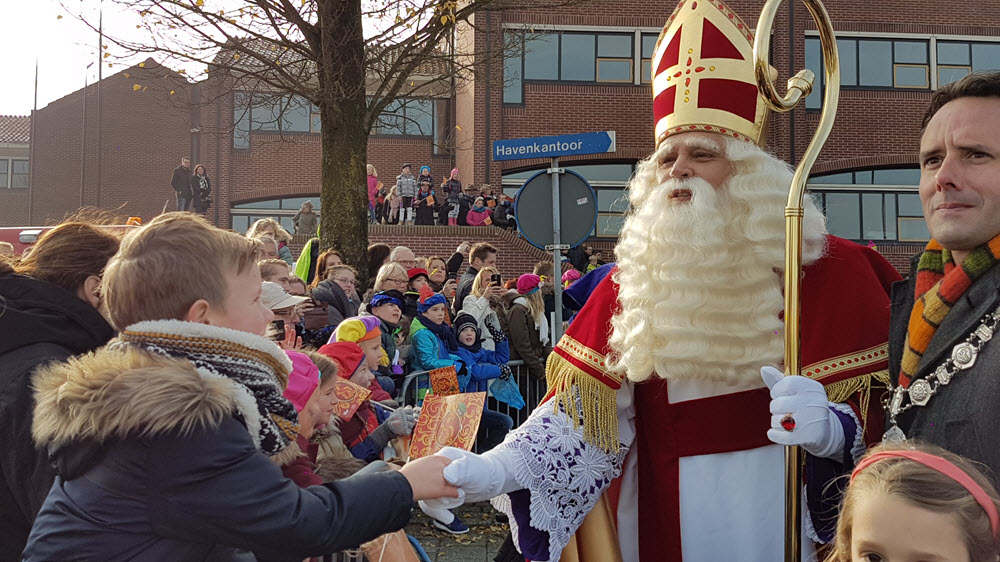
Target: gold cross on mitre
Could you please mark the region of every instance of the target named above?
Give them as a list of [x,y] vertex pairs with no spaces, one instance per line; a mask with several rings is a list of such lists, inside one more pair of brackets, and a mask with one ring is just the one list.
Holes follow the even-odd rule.
[[760,145],[764,142],[764,132],[768,110],[759,94],[754,74],[753,53],[753,34],[747,25],[720,0],[685,0],[680,2],[668,20],[657,42],[652,63],[656,145],[670,135],[691,131],[701,131],[717,133]]

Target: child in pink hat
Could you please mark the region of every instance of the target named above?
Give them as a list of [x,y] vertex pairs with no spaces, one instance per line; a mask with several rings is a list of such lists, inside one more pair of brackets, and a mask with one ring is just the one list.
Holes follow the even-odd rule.
[[316,353],[305,353],[293,350],[285,350],[293,364],[283,396],[292,403],[299,415],[299,430],[296,441],[304,454],[281,466],[283,474],[301,487],[322,484],[323,480],[315,473],[317,446],[310,443],[309,439],[315,430],[328,424],[334,412],[334,389],[338,369],[330,360]]

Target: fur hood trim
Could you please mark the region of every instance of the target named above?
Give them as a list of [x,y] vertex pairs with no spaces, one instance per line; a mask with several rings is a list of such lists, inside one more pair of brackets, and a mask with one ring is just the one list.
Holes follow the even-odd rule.
[[131,435],[148,436],[177,432],[185,434],[199,428],[215,427],[234,410],[234,388],[228,379],[204,377],[189,361],[162,356],[123,346],[117,349],[105,349],[71,358],[66,362],[45,366],[34,375],[35,407],[32,433],[36,443],[43,447],[56,448],[73,441],[86,439],[102,442],[112,438],[121,439]]

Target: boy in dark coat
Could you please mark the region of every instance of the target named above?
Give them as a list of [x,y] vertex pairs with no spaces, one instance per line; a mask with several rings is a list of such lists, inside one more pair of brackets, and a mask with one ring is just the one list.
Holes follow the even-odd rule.
[[[280,466],[299,455],[297,413],[282,391],[292,364],[282,350],[262,335],[273,314],[260,302],[261,286],[254,241],[210,226],[203,218],[187,213],[167,213],[127,236],[104,272],[101,289],[112,325],[120,330],[119,338],[99,351],[41,370],[35,377],[36,401],[33,435],[39,447],[48,450],[58,474],[29,537],[23,560],[253,560],[257,558],[294,561],[348,548],[406,525],[412,501],[418,497],[457,495],[457,490],[445,484],[441,457],[409,464],[401,471],[357,475],[345,480],[302,489],[281,474]],[[188,274],[180,279],[174,274],[184,267]]]

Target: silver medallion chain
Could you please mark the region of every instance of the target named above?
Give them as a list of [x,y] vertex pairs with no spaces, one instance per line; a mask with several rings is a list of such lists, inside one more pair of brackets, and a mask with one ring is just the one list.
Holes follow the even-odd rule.
[[940,391],[941,387],[948,385],[956,374],[969,369],[975,364],[979,352],[994,336],[1000,323],[1000,306],[982,319],[980,325],[962,342],[954,346],[950,357],[925,378],[913,380],[908,388],[898,386],[890,389],[890,395],[883,405],[890,415],[889,428],[883,435],[883,440],[890,442],[902,442],[907,437],[897,424],[897,416],[914,407],[923,407]]

